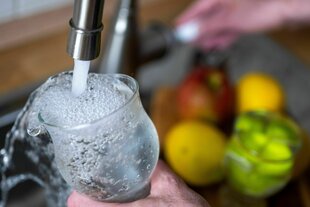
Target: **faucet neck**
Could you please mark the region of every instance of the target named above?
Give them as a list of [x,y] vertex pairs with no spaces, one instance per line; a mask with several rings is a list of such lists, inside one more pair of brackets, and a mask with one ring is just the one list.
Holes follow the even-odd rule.
[[98,29],[103,26],[102,25],[102,20],[103,8],[104,0],[75,0],[74,7],[72,22],[76,28],[78,28],[84,30],[93,30]]
[[70,56],[75,59],[84,60],[92,60],[99,56],[100,51],[101,39],[101,32],[103,28],[102,21],[103,8],[104,4],[104,0],[75,0],[74,5],[73,17],[70,21],[70,31],[68,40],[67,51]]

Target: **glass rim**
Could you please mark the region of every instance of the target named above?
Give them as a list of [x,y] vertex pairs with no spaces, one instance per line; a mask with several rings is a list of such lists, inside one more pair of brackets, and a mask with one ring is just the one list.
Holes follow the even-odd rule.
[[[120,78],[124,78],[128,80],[132,83],[133,83],[133,88],[130,87],[126,84],[130,89],[133,89],[133,94],[128,98],[124,104],[107,114],[99,118],[89,122],[75,125],[71,126],[65,125],[59,126],[55,124],[46,122],[42,116],[40,111],[38,114],[38,118],[40,123],[44,125],[46,125],[50,127],[64,130],[68,131],[72,131],[82,129],[94,124],[95,124],[113,115],[114,115],[130,104],[135,100],[138,95],[139,91],[139,86],[138,82],[134,78],[130,76],[125,74],[116,73],[114,74],[101,74],[99,75],[109,76],[113,78],[118,78],[121,82]],[[73,76],[73,73],[69,74]]]

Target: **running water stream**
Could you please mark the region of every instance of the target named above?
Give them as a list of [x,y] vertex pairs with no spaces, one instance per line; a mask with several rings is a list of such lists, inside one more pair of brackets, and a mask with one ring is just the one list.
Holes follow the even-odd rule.
[[74,59],[74,68],[72,84],[72,93],[76,96],[78,96],[82,94],[85,90],[87,87],[87,79],[90,66],[90,61],[86,61]]

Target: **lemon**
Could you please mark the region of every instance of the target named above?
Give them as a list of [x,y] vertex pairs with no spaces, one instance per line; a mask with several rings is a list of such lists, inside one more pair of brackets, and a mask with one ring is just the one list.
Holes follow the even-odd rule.
[[263,109],[273,111],[279,111],[283,110],[285,97],[284,96],[284,92],[279,82],[270,76],[266,74],[260,73],[250,73],[243,76],[240,80],[237,85],[236,91],[237,97],[237,110],[240,114],[240,112],[250,111],[259,109]]
[[183,121],[172,128],[167,135],[164,146],[164,151],[167,161],[174,171],[182,177],[185,181],[191,185],[202,186],[216,182],[223,178],[223,166],[222,164],[224,156],[226,143],[225,135],[212,125],[193,120],[191,121]]

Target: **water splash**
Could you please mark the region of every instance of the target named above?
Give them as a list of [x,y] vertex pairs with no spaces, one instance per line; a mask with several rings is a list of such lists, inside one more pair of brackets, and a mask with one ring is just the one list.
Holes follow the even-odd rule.
[[57,78],[58,76],[67,74],[70,72],[65,72],[63,73],[52,77],[44,84],[31,94],[25,106],[17,118],[12,128],[6,136],[4,149],[0,149],[0,155],[1,189],[1,194],[0,207],[6,206],[7,197],[10,190],[19,183],[28,180],[34,181],[43,187],[46,198],[47,204],[50,207],[62,207],[66,206],[66,201],[71,189],[63,179],[58,170],[54,161],[54,150],[50,139],[47,135],[38,139],[27,134],[27,125],[29,120],[30,114],[35,112],[36,108],[35,104],[35,100],[39,98],[43,90],[49,86],[50,81]]

